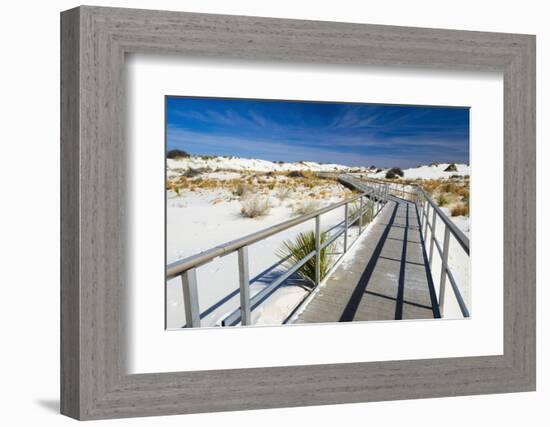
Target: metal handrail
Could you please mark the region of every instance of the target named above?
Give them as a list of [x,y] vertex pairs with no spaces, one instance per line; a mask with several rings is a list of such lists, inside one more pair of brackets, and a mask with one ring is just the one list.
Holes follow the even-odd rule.
[[[368,187],[359,195],[328,206],[311,213],[292,219],[218,246],[187,258],[169,264],[166,269],[166,280],[181,276],[187,327],[200,327],[201,316],[198,303],[198,292],[196,268],[215,259],[237,251],[238,255],[239,281],[240,307],[234,310],[222,320],[222,325],[233,324],[240,320],[242,325],[249,325],[251,321],[251,310],[273,292],[289,277],[298,270],[309,260],[314,257],[316,261],[315,287],[320,284],[320,256],[321,250],[344,234],[344,255],[348,249],[347,236],[350,220],[348,209],[349,204],[359,200],[360,206],[358,213],[352,220],[351,224],[368,212],[376,202],[376,210],[371,215],[371,220],[381,210],[382,206],[387,200],[387,188],[379,186],[375,188]],[[248,246],[311,219],[315,219],[315,250],[298,262],[265,288],[251,298],[249,293],[250,281],[248,267]],[[345,207],[344,229],[329,238],[328,242],[321,244],[320,216],[342,206]],[[364,207],[363,201],[364,197],[369,197],[372,202]],[[359,236],[362,231],[362,222],[359,222]]]
[[291,219],[232,241],[222,244],[210,249],[197,254],[174,262],[168,265],[166,269],[166,278],[171,279],[179,275],[190,268],[197,267],[209,262],[218,257],[222,257],[237,250],[242,247],[250,245],[292,227],[307,221],[337,208],[353,202],[368,195],[366,192],[356,196],[328,206],[308,214],[295,218]]
[[469,256],[469,239],[456,225],[439,207],[422,187],[416,184],[414,184],[421,193],[425,199],[437,213],[438,215],[449,229],[451,233]]

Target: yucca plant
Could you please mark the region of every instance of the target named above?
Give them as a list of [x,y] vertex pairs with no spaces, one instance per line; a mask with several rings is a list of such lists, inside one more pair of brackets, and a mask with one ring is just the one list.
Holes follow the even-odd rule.
[[[299,262],[309,254],[315,250],[315,233],[312,231],[308,232],[302,232],[297,235],[294,241],[288,240],[283,242],[283,246],[278,252],[278,256],[285,261],[285,267],[290,268]],[[299,276],[307,281],[311,287],[315,284],[316,257],[314,256],[305,263],[297,272]],[[323,280],[329,269],[329,255],[332,245],[321,249],[320,254],[320,280]],[[327,240],[328,232],[321,232],[320,239],[321,247]]]

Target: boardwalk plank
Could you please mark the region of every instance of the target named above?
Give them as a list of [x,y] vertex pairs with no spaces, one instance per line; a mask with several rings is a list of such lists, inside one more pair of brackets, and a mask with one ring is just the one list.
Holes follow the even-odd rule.
[[349,253],[303,309],[296,316],[295,323],[321,323],[343,321],[357,321],[434,318],[434,312],[430,289],[433,284],[429,271],[426,267],[426,258],[420,235],[417,209],[413,203],[398,198],[392,197]]

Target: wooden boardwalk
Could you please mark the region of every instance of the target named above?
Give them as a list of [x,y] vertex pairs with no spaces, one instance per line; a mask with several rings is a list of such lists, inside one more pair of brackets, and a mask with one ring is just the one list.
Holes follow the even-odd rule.
[[322,286],[311,297],[309,302],[296,316],[294,323],[315,323],[381,320],[418,319],[440,317],[435,295],[432,278],[419,228],[418,214],[414,203],[391,196],[388,202],[364,235],[360,239]]

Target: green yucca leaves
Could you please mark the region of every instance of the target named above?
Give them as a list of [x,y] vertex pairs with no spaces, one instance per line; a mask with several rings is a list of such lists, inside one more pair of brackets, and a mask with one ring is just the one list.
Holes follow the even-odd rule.
[[[290,268],[299,262],[309,254],[315,250],[315,234],[312,230],[311,232],[302,232],[297,235],[294,241],[288,240],[283,243],[283,247],[278,251],[278,255],[281,259],[285,259],[285,267]],[[312,285],[315,283],[315,256],[310,259],[298,270],[298,274]],[[320,277],[322,281],[329,269],[329,253],[331,249],[331,245],[320,250]],[[320,238],[321,246],[327,241],[328,236],[327,232],[322,232]]]

